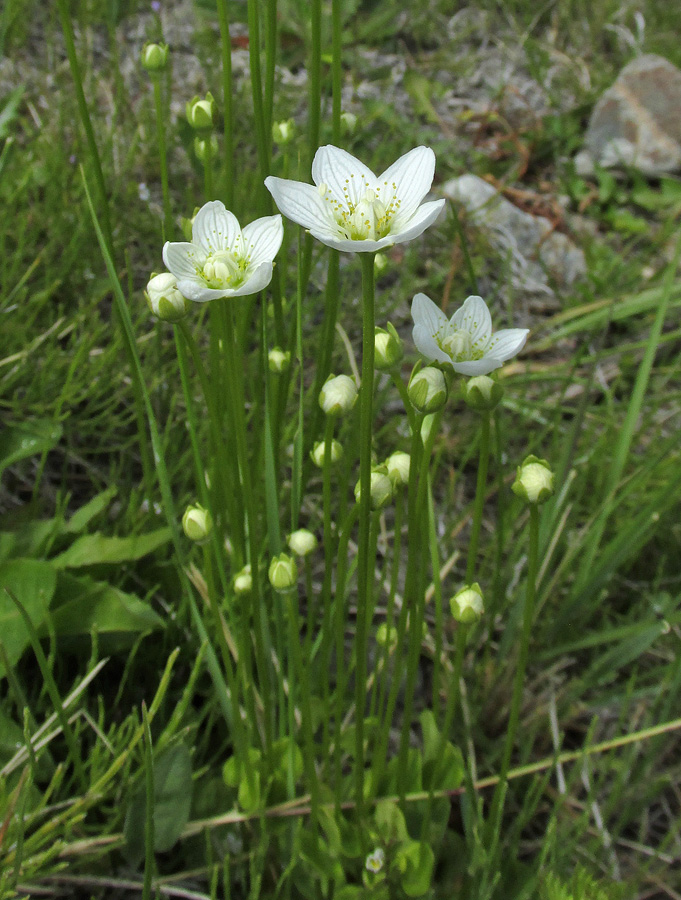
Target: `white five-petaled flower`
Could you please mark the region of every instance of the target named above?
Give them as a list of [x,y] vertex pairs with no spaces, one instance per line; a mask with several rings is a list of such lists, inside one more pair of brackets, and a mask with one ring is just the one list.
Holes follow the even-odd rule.
[[205,204],[196,215],[192,229],[192,242],[166,243],[163,249],[163,259],[166,266],[176,278],[178,290],[189,300],[203,302],[218,298],[242,296],[256,293],[265,288],[271,281],[274,259],[280,247],[283,236],[282,217],[278,215],[258,219],[241,229],[235,216],[219,201],[212,201]]
[[450,365],[458,373],[471,376],[484,375],[498,368],[522,349],[529,333],[529,329],[504,329],[493,334],[491,318],[486,302],[479,296],[469,296],[449,320],[439,307],[424,294],[417,294],[412,301],[412,315],[414,322],[413,337],[414,343],[421,354],[430,360]]
[[407,242],[417,237],[437,219],[445,200],[422,202],[432,183],[435,165],[435,155],[431,149],[423,146],[411,150],[378,176],[348,152],[331,145],[318,148],[313,161],[311,174],[315,185],[269,176],[264,182],[283,214],[306,229],[321,242],[335,249],[352,252],[374,252],[393,244]]

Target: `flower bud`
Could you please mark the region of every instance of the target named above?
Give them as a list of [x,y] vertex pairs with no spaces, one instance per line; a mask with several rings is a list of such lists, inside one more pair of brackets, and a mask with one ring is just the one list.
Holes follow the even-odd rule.
[[293,119],[289,119],[285,121],[272,123],[272,138],[275,143],[280,146],[285,146],[292,140],[295,134],[295,124]]
[[218,141],[216,135],[212,134],[207,136],[197,136],[194,141],[194,149],[197,159],[202,162],[207,162],[217,156],[218,150]]
[[408,485],[409,480],[410,462],[410,455],[400,451],[396,451],[387,459],[385,465],[394,489]]
[[[315,443],[310,455],[313,462],[318,468],[324,467],[325,451],[325,441],[320,441]],[[341,444],[336,440],[332,440],[330,447],[330,464],[339,462],[343,456],[343,449]]]
[[299,529],[289,535],[287,541],[289,547],[294,554],[301,557],[305,557],[316,549],[318,541],[315,535],[307,529]]
[[373,874],[377,874],[383,869],[385,862],[385,854],[383,848],[377,848],[365,858],[365,867],[367,871]]
[[163,321],[176,322],[183,318],[193,304],[178,291],[176,277],[170,273],[153,274],[147,285],[144,295],[148,306],[152,314]]
[[357,116],[350,112],[343,112],[341,115],[341,126],[344,133],[348,135],[354,133],[357,123]]
[[379,646],[384,647],[388,646],[391,650],[395,649],[397,642],[397,630],[395,626],[388,626],[387,623],[381,623],[376,630],[376,641]]
[[530,454],[518,468],[516,478],[512,486],[514,493],[529,504],[540,504],[550,497],[554,491],[554,475],[549,466],[548,462]]
[[191,540],[195,542],[201,543],[207,540],[211,533],[213,528],[213,523],[211,513],[199,504],[187,507],[182,519],[182,525],[185,535]]
[[466,383],[464,396],[467,404],[472,408],[480,412],[491,411],[495,409],[503,396],[503,388],[501,384],[486,375],[482,375],[469,378]]
[[296,584],[297,578],[297,566],[294,559],[284,552],[273,558],[270,564],[268,573],[270,582],[273,588],[278,591],[286,591],[292,588]]
[[147,71],[152,73],[162,71],[167,67],[169,51],[168,46],[162,43],[146,43],[142,49],[141,58],[141,64]]
[[375,328],[375,368],[379,370],[388,370],[396,366],[401,360],[404,354],[403,345],[402,341],[392,323],[387,323],[387,330],[379,328]]
[[484,612],[483,597],[478,582],[460,589],[450,600],[450,607],[452,615],[457,621],[463,624],[472,624],[480,620]]
[[374,271],[377,276],[383,273],[387,269],[388,265],[388,260],[385,254],[381,253],[377,253],[374,258]]
[[234,590],[237,595],[242,595],[250,593],[252,589],[252,572],[250,564],[246,564],[236,575],[234,578]]
[[348,375],[340,375],[336,376],[329,376],[322,389],[319,396],[319,403],[323,411],[328,415],[341,415],[350,411],[355,404],[358,394],[358,390],[354,381]]
[[[370,482],[371,508],[376,511],[381,509],[388,505],[392,499],[393,493],[393,485],[384,466],[372,468]],[[354,492],[357,502],[360,502],[361,492],[361,479],[355,486]]]
[[200,132],[207,132],[213,129],[215,118],[215,103],[210,91],[203,100],[198,96],[196,96],[186,103],[186,114],[188,122],[193,129]]
[[283,351],[280,347],[276,347],[268,352],[268,363],[270,371],[277,374],[280,374],[287,369],[290,363],[291,356],[290,351]]
[[422,369],[412,376],[408,388],[408,394],[412,403],[418,411],[425,413],[432,413],[441,409],[446,402],[448,393],[447,383],[442,370],[429,366]]

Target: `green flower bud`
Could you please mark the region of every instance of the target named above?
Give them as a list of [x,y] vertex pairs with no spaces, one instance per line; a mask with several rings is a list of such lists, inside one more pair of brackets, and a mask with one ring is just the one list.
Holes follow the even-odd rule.
[[394,368],[401,360],[404,354],[403,343],[392,323],[387,323],[387,330],[379,328],[375,328],[375,368],[379,370],[388,370]]
[[550,497],[554,492],[554,475],[549,466],[548,462],[530,454],[518,468],[516,478],[512,486],[514,493],[529,504],[540,504]]
[[[380,510],[389,504],[392,499],[393,493],[393,485],[384,466],[380,466],[372,469],[370,483],[370,492],[371,498],[370,505],[373,510]],[[356,501],[360,503],[361,491],[361,481],[358,481],[354,490]]]
[[397,642],[397,631],[396,627],[392,625],[388,627],[387,623],[381,623],[376,630],[376,641],[379,646],[384,647],[388,646],[391,650],[395,649]]
[[275,143],[280,146],[284,146],[289,143],[295,135],[295,124],[293,119],[289,119],[286,121],[272,123],[272,138]]
[[460,589],[450,600],[450,607],[452,615],[457,621],[463,624],[471,624],[479,621],[484,612],[483,598],[481,590],[478,582]]
[[250,564],[246,564],[236,575],[234,578],[234,590],[237,595],[244,595],[250,593],[252,589],[252,573]]
[[301,557],[305,557],[316,549],[318,541],[315,535],[307,529],[299,529],[289,535],[287,541],[289,547],[294,554]]
[[344,133],[348,135],[354,133],[357,123],[357,116],[350,112],[343,112],[341,115],[341,126]]
[[387,459],[385,465],[394,489],[408,485],[409,480],[410,462],[410,455],[400,451],[396,451]]
[[432,366],[428,366],[422,369],[412,376],[408,388],[408,394],[412,403],[418,411],[425,413],[432,413],[441,409],[446,403],[448,392],[447,382],[442,371]]
[[297,583],[297,566],[294,559],[284,552],[272,558],[269,568],[268,574],[270,582],[273,588],[278,591],[286,591],[292,588]]
[[356,403],[358,392],[355,382],[348,375],[339,375],[337,376],[329,376],[322,389],[319,396],[319,403],[323,411],[328,415],[341,415],[350,411]]
[[194,220],[199,211],[199,207],[195,207],[191,217],[189,218],[181,217],[180,222],[183,235],[186,241],[190,243],[192,242]]
[[383,273],[387,269],[388,265],[388,260],[385,254],[377,253],[374,258],[374,271],[377,276]]
[[[321,441],[315,443],[310,455],[313,462],[318,468],[322,468],[324,464],[325,452],[325,442]],[[343,449],[341,444],[336,440],[332,440],[330,447],[331,463],[337,463],[343,458]]]
[[196,156],[199,161],[204,162],[210,161],[217,156],[218,150],[218,141],[216,135],[212,134],[207,136],[196,136],[194,142],[194,151]]
[[465,399],[467,404],[472,408],[481,412],[494,410],[503,396],[503,388],[501,384],[486,375],[470,377],[465,384]]
[[213,529],[213,523],[211,513],[199,504],[187,507],[182,519],[182,525],[185,535],[191,540],[198,543],[202,543],[208,539]]
[[176,322],[183,318],[193,304],[178,291],[176,277],[170,273],[153,274],[147,285],[144,295],[148,306],[152,314],[163,321]]
[[280,374],[286,370],[290,363],[291,356],[290,351],[283,351],[280,347],[276,347],[268,352],[268,363],[270,371],[277,374]]
[[215,118],[215,102],[210,91],[203,100],[198,96],[196,96],[186,103],[186,114],[188,122],[193,129],[200,132],[207,132],[213,129]]
[[162,71],[167,67],[169,52],[168,46],[162,43],[146,43],[142,49],[141,58],[141,64],[147,71],[152,73]]

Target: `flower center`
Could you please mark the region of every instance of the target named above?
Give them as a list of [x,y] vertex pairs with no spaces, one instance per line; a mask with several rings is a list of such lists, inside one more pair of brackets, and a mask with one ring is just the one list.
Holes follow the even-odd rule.
[[342,202],[332,195],[325,183],[318,186],[319,193],[331,206],[333,215],[344,238],[350,240],[378,240],[389,234],[391,219],[396,215],[401,201],[395,197],[396,185],[385,182],[373,189],[365,182],[365,189],[357,203],[350,200],[349,177],[344,188],[344,196]]
[[199,273],[210,289],[222,289],[235,286],[242,280],[243,268],[243,261],[239,259],[229,251],[219,251],[209,256],[206,260],[202,269]]
[[472,359],[472,341],[471,334],[467,331],[457,329],[437,339],[441,349],[451,357],[456,362],[466,361]]

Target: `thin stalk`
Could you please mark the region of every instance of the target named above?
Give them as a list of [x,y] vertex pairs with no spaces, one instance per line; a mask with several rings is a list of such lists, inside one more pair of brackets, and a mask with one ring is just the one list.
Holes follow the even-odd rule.
[[536,504],[531,504],[530,508],[528,565],[525,602],[523,613],[523,628],[518,661],[515,674],[510,713],[499,775],[499,781],[493,797],[488,828],[488,847],[495,847],[498,840],[511,757],[518,725],[521,707],[525,675],[529,653],[530,638],[533,621],[538,566],[539,526],[539,512]]
[[269,157],[273,117],[273,113],[275,78],[277,50],[277,0],[267,0],[266,11],[265,56],[266,64],[265,81],[264,116],[265,133],[268,140],[268,155]]
[[342,57],[342,0],[332,0],[331,7],[332,41],[332,141],[334,145],[340,145],[341,133]]
[[154,847],[155,836],[154,831],[154,766],[152,740],[146,704],[142,701],[142,710],[144,733],[145,792],[145,855],[144,876],[142,892],[142,900],[151,900],[151,890],[155,864]]
[[229,19],[228,0],[217,0],[217,8],[221,41],[223,99],[224,121],[224,144],[223,153],[225,180],[224,195],[227,208],[232,209],[234,193],[233,152],[232,74],[231,51],[231,39],[229,29]]
[[309,95],[309,105],[308,120],[309,124],[308,141],[308,165],[311,166],[313,156],[319,145],[321,110],[321,35],[322,5],[321,0],[311,0],[309,8],[311,35],[310,55],[308,71]]
[[377,707],[373,707],[372,700],[372,716],[374,709],[382,710],[384,706],[387,687],[391,645],[390,636],[393,625],[395,602],[400,567],[403,517],[404,511],[404,490],[399,490],[395,500],[395,510],[393,548],[391,563],[390,584],[388,600],[386,608],[386,635],[387,639],[383,654],[382,667],[380,682],[377,699]]
[[212,154],[210,151],[210,137],[206,139],[203,162],[204,176],[204,194],[206,202],[213,200],[213,179]]
[[[263,182],[269,173],[269,141],[266,133],[265,114],[263,106],[262,84],[260,54],[260,24],[258,0],[248,0],[249,56],[254,120],[258,159],[261,178]],[[264,196],[264,184],[260,190],[260,196]]]
[[484,410],[481,414],[481,426],[479,459],[473,517],[468,551],[466,573],[466,584],[470,585],[474,577],[478,553],[479,539],[482,521],[486,489],[489,456],[490,428],[490,413]]
[[170,240],[173,235],[173,222],[169,188],[167,160],[167,154],[163,106],[160,73],[153,73],[152,79],[156,118],[156,126],[163,204],[164,219],[163,240]]
[[357,618],[355,652],[356,659],[355,710],[356,719],[355,774],[355,786],[358,820],[362,821],[364,804],[364,720],[366,701],[366,684],[368,624],[365,599],[370,571],[372,579],[374,560],[369,558],[371,515],[371,496],[370,489],[373,403],[375,310],[374,253],[362,253],[361,258],[362,270],[363,347],[362,352],[362,375],[360,403],[360,485],[357,592]]
[[[330,661],[332,649],[331,610],[331,585],[334,550],[332,534],[331,503],[331,472],[332,468],[331,453],[335,421],[333,416],[327,416],[325,428],[323,472],[323,526],[324,560],[325,567],[320,600],[322,616],[322,643],[320,657],[322,669],[320,673],[323,685],[323,702],[326,709],[330,708]],[[324,721],[322,742],[323,754],[327,755],[330,736],[330,724],[328,716]],[[314,604],[312,622],[316,621],[318,612],[317,604]]]

